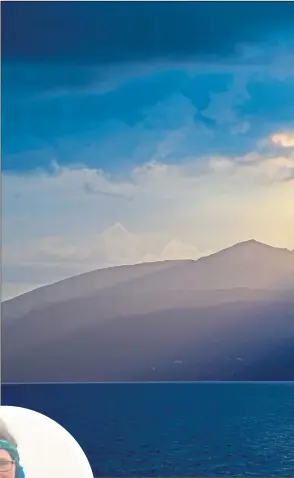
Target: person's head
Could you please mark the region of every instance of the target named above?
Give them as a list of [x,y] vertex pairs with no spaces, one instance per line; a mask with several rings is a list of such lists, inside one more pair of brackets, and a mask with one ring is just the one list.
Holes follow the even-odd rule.
[[15,439],[8,430],[4,422],[0,421],[0,478],[18,478],[19,472],[19,456],[17,448],[17,443]]

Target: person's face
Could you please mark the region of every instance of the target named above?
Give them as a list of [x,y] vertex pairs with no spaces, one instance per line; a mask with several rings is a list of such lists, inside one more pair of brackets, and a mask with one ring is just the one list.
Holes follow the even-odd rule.
[[0,478],[15,478],[15,464],[12,459],[8,452],[6,450],[0,449]]

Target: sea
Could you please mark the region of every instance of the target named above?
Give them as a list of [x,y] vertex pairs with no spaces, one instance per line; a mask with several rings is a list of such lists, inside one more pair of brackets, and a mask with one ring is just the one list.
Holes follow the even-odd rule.
[[74,384],[2,385],[2,405],[18,406],[32,409],[44,414],[58,422],[70,432],[80,444],[89,459],[95,477],[192,477],[240,476],[263,477],[273,476],[294,477],[294,383],[139,383],[135,384]]

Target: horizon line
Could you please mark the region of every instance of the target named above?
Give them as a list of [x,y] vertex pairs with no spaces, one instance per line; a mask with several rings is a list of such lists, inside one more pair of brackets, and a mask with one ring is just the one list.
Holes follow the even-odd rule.
[[229,385],[230,384],[241,384],[246,385],[250,384],[261,385],[270,384],[274,385],[283,384],[290,384],[294,385],[294,380],[284,381],[237,381],[239,380],[232,381],[226,380],[228,381],[214,380],[216,381],[210,381],[123,381],[125,382],[115,381],[101,382],[97,381],[89,382],[43,382],[2,382],[1,386],[6,385],[10,386],[25,385],[31,386],[32,385],[126,385],[143,384],[147,385],[154,384],[198,384],[203,384],[207,385],[218,384],[218,385],[223,384]]

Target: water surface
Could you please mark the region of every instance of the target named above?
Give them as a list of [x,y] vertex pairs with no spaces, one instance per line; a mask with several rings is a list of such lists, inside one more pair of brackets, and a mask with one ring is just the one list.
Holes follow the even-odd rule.
[[178,383],[152,384],[139,384],[4,385],[2,389],[2,404],[22,406],[44,413],[64,426],[80,443],[87,455],[96,476],[122,477],[133,476],[272,476],[294,476],[294,384],[249,384],[236,383],[208,384]]

